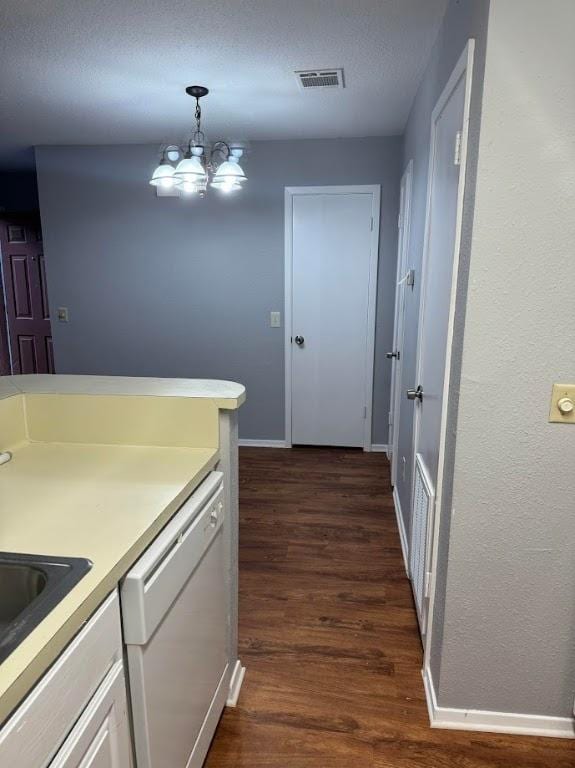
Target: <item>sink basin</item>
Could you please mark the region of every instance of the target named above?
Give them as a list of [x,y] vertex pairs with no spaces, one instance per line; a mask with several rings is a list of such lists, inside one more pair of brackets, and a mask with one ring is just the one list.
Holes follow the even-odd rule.
[[89,570],[93,564],[88,560],[83,558],[61,558],[46,556],[6,553],[0,552],[0,664],[71,590]]

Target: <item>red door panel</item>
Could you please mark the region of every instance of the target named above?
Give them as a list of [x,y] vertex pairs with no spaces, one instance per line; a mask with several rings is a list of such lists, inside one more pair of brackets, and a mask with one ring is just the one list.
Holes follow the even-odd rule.
[[4,216],[0,221],[0,245],[2,257],[2,272],[5,283],[6,313],[10,351],[12,360],[12,373],[54,373],[52,341],[44,259],[38,217],[32,215]]
[[20,363],[20,373],[25,374],[29,374],[38,373],[38,357],[36,347],[36,340],[34,336],[18,335],[18,343]]
[[39,272],[41,292],[42,308],[42,315],[43,319],[48,320],[50,319],[49,312],[49,308],[46,279],[45,260],[42,253],[39,257]]
[[55,373],[52,336],[45,338],[46,348],[46,353],[48,372],[52,374]]
[[23,254],[8,255],[9,263],[9,269],[13,293],[12,302],[14,313],[16,319],[33,319],[32,308],[32,301],[29,271],[28,257]]

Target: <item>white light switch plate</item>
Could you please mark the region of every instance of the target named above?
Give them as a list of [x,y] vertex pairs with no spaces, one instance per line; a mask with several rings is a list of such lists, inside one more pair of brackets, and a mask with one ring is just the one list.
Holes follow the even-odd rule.
[[274,311],[270,312],[270,326],[274,328],[278,328],[281,327],[281,313],[278,311]]
[[57,312],[57,318],[59,322],[68,322],[69,320],[68,309],[67,307],[58,307]]

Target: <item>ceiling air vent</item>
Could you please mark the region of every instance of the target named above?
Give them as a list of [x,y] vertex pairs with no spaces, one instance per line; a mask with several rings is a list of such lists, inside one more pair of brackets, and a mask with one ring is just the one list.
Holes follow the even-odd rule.
[[315,89],[340,89],[344,88],[343,69],[338,69],[311,70],[297,71],[295,73],[299,86],[302,91],[311,91]]

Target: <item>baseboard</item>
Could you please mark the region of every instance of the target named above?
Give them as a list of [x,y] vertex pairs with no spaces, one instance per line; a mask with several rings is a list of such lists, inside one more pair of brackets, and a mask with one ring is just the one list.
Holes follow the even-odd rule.
[[394,487],[393,492],[393,498],[397,524],[399,532],[404,565],[407,577],[410,578],[409,569],[409,548],[404,523],[399,496],[397,491],[397,487]]
[[231,707],[236,707],[246,670],[242,665],[239,659],[238,659],[235,664],[230,682],[228,696],[226,702],[226,706]]
[[284,440],[246,439],[241,439],[241,437],[238,441],[238,445],[241,447],[255,447],[278,448],[285,448],[286,444]]
[[[287,447],[285,440],[252,439],[239,438],[238,443],[239,447],[251,447],[274,448],[286,448]],[[368,450],[372,452],[387,452],[389,446],[382,444],[372,444]]]
[[561,738],[575,738],[575,723],[573,718],[556,717],[537,715],[528,715],[516,713],[449,708],[438,706],[437,700],[429,667],[425,667],[422,672],[431,728],[461,730]]

